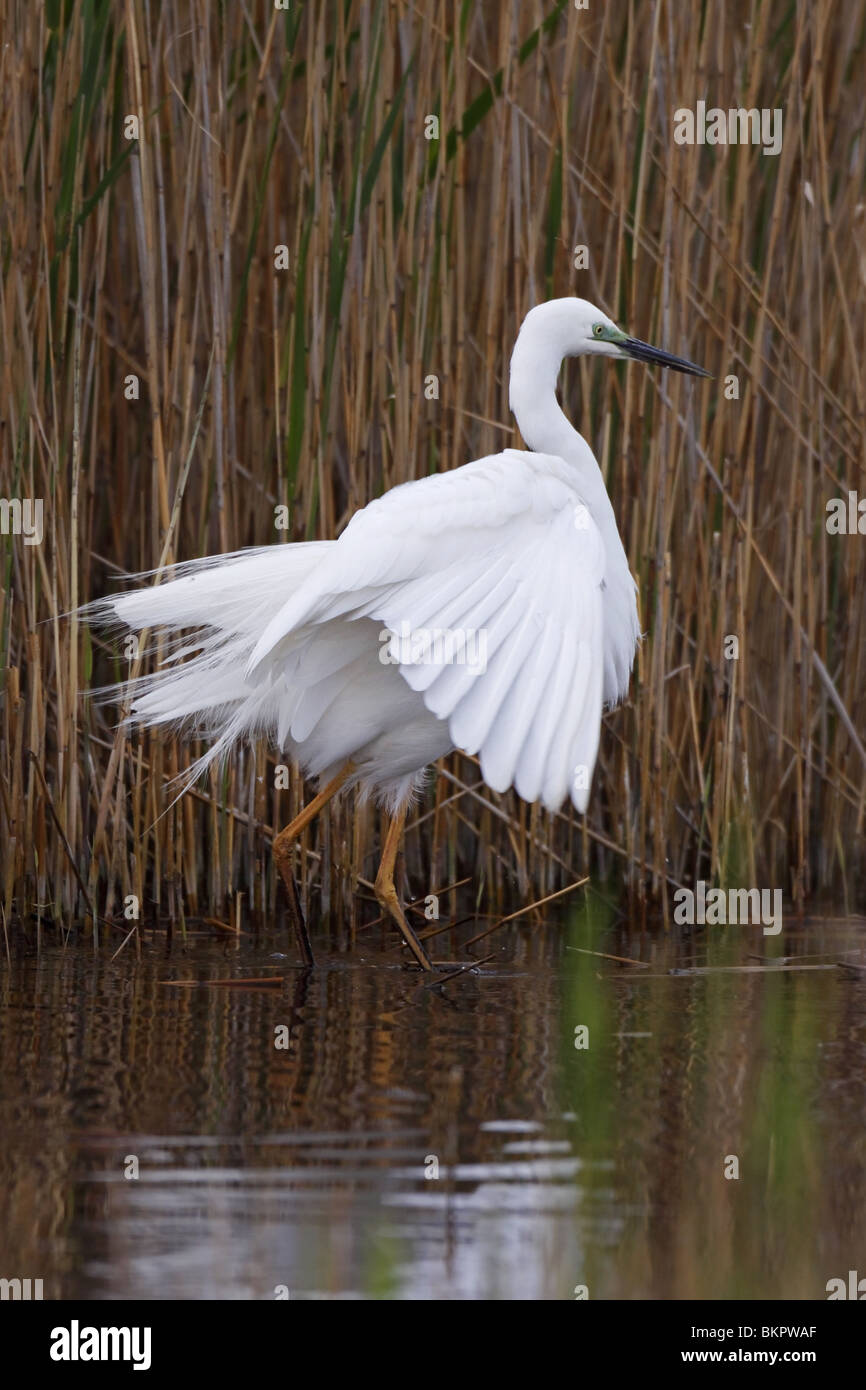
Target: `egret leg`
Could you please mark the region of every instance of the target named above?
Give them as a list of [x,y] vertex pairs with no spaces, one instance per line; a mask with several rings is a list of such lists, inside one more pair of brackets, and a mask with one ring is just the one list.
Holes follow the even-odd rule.
[[432,966],[426,951],[407,920],[399,901],[394,882],[394,872],[397,854],[405,823],[408,807],[404,807],[391,819],[384,843],[382,857],[374,886],[376,896],[381,906],[388,911],[396,923],[405,941],[423,970],[430,971]]
[[340,771],[287,826],[274,837],[272,848],[274,860],[286,888],[298,946],[305,964],[311,967],[314,963],[313,952],[296,882],[292,870],[292,848],[301,833],[327,803],[340,789],[354,770],[354,765],[349,759]]

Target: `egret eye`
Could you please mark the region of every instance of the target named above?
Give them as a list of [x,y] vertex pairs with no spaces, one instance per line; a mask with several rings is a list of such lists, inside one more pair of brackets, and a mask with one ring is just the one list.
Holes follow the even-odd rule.
[[604,332],[604,324],[596,324],[593,329],[594,336],[597,338],[601,338]]

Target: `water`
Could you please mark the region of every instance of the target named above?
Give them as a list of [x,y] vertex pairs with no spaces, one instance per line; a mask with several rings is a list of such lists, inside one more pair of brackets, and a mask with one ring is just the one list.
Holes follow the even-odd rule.
[[[272,955],[285,936],[214,942],[206,933],[168,951],[161,936],[111,959],[85,945],[23,950],[0,964],[0,1277],[42,1278],[45,1297],[101,1299],[301,1298],[562,1299],[584,1286],[592,1298],[826,1298],[826,1281],[866,1265],[866,971],[836,967],[837,959],[864,965],[865,922],[851,918],[787,924],[780,938],[764,937],[757,928],[700,929],[690,935],[629,932],[597,905],[536,927],[516,925],[489,938],[493,961],[438,988],[428,988],[378,940],[326,959],[306,977]],[[833,968],[768,973],[754,957],[783,955]],[[271,977],[275,985],[180,987],[167,982]],[[649,968],[625,965],[585,951],[639,957]]]

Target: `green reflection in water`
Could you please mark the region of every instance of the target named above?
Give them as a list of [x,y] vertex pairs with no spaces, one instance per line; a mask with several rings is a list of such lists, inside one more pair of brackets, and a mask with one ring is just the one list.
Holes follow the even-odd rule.
[[[834,1270],[827,1246],[839,1244],[839,1216],[828,1208],[838,1136],[822,1106],[828,1082],[822,1076],[822,1049],[834,1035],[846,982],[837,970],[769,973],[757,961],[782,955],[781,942],[755,928],[708,928],[681,940],[672,933],[643,938],[641,958],[653,960],[645,971],[577,950],[633,955],[613,926],[613,910],[596,894],[570,916],[561,1011],[562,1100],[575,1114],[575,1147],[584,1165],[576,1178],[582,1195],[579,1218],[586,1262],[575,1278],[589,1285],[590,1297],[820,1298]],[[589,1028],[589,1047],[575,1050],[575,1025]]]

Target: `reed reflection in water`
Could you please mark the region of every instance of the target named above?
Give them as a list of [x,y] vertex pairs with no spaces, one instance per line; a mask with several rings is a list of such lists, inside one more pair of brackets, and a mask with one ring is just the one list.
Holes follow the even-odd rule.
[[[480,970],[433,989],[374,948],[331,959],[306,976],[272,955],[283,939],[250,936],[231,951],[197,941],[168,955],[158,937],[112,961],[81,944],[13,956],[0,975],[0,1207],[3,1277],[43,1278],[46,1298],[273,1298],[280,1287],[292,1297],[569,1298],[583,1285],[591,1298],[819,1298],[829,1280],[863,1264],[866,1232],[866,974],[832,962],[862,962],[863,921],[828,919],[789,926],[772,941],[754,929],[706,929],[690,935],[628,932],[597,902],[540,927],[516,926],[495,936],[496,958]],[[270,976],[275,985],[185,987],[167,982]],[[817,969],[769,972],[755,957],[784,955]],[[646,962],[642,969],[585,952],[606,952]]]

